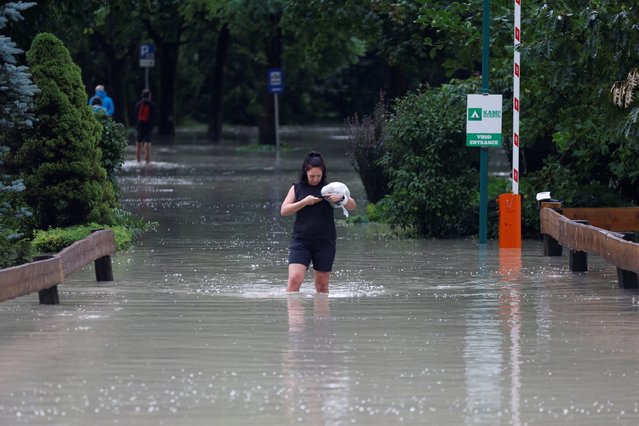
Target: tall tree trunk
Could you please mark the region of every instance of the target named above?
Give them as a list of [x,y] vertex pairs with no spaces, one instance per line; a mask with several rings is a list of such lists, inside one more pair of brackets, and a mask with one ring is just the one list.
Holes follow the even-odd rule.
[[124,81],[126,81],[127,77],[125,60],[122,59],[109,61],[109,86],[107,86],[108,94],[112,98],[114,105],[114,113],[112,118],[116,121],[122,123],[126,126],[128,125],[128,116]]
[[158,134],[165,136],[175,136],[175,119],[174,115],[175,99],[175,90],[177,74],[179,43],[165,42],[156,40],[158,48],[156,54],[159,63],[160,69],[159,97],[153,97],[158,104],[159,109]]
[[[276,140],[273,96],[264,89],[262,100],[262,107],[259,119],[259,144],[276,145]],[[266,47],[266,55],[268,64],[268,68],[281,68],[282,46],[282,33],[280,25],[281,14],[274,16],[272,20],[273,24],[273,31],[272,35],[268,41]],[[266,78],[265,73],[263,82]]]
[[401,97],[406,94],[407,90],[408,90],[407,85],[406,77],[403,69],[400,65],[396,64],[389,66],[389,86],[387,95],[389,99],[395,99]]
[[208,136],[213,142],[217,143],[222,140],[223,101],[224,88],[223,83],[228,50],[230,43],[230,32],[227,24],[225,22],[218,32],[216,51],[216,57],[214,66],[212,79],[211,108],[212,113],[210,117],[208,132]]
[[103,84],[108,95],[112,98],[114,105],[114,110],[113,119],[118,122],[128,125],[128,118],[125,88],[125,83],[128,79],[127,66],[131,56],[134,51],[134,46],[132,42],[126,49],[115,48],[115,40],[113,19],[110,17],[108,21],[109,23],[106,34],[96,32],[93,34],[94,40],[101,48],[107,59],[107,81],[96,82],[96,84]]

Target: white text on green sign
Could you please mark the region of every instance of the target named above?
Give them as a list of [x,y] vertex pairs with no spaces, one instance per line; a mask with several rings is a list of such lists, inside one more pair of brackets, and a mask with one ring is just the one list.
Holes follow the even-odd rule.
[[492,147],[501,146],[502,139],[501,135],[502,105],[502,95],[476,95],[474,94],[467,97],[467,131],[466,146],[473,147]]

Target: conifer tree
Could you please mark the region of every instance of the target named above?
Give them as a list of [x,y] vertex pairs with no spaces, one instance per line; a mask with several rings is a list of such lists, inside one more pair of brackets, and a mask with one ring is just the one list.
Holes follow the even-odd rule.
[[[31,77],[26,66],[19,65],[16,56],[23,53],[8,36],[0,35],[0,268],[22,263],[28,261],[29,251],[29,245],[20,229],[22,220],[30,215],[29,211],[16,200],[16,195],[25,189],[22,180],[8,174],[4,166],[4,159],[8,151],[7,141],[20,129],[32,125],[32,115],[30,111],[37,86],[31,81]],[[0,6],[0,30],[4,30],[9,20],[18,21],[22,19],[21,12],[36,3],[11,2]]]
[[115,205],[114,190],[100,162],[100,150],[97,145],[103,129],[88,105],[79,67],[73,62],[68,50],[58,38],[48,33],[41,33],[35,37],[27,54],[27,61],[34,80],[40,90],[35,99],[33,111],[37,119],[32,128],[10,141],[11,149],[7,163],[14,172],[19,172],[25,183],[24,199],[34,212],[34,228],[43,229],[95,222],[107,224],[111,223],[111,210]]

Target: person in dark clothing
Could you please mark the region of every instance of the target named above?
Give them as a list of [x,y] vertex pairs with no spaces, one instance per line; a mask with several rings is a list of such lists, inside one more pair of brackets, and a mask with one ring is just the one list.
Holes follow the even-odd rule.
[[140,163],[142,147],[144,150],[144,156],[146,163],[150,162],[151,156],[151,137],[155,122],[157,106],[151,99],[151,91],[145,88],[142,92],[140,101],[137,102],[135,106],[136,128],[136,159]]
[[314,282],[317,293],[329,293],[329,280],[336,252],[336,229],[334,219],[334,209],[330,203],[345,202],[344,206],[348,211],[356,208],[356,202],[349,196],[347,200],[343,200],[344,195],[332,193],[322,199],[321,188],[328,183],[327,179],[325,162],[320,154],[316,152],[310,152],[303,163],[299,182],[294,184],[290,189],[281,206],[281,216],[288,216],[296,214],[288,261],[289,267],[287,291],[292,292],[299,291],[307,269],[312,261],[314,272]]

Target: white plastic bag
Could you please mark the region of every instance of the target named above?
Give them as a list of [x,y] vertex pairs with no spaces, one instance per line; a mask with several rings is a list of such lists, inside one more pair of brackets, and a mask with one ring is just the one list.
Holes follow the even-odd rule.
[[321,190],[321,196],[325,197],[331,194],[338,194],[343,196],[345,198],[343,200],[337,203],[330,203],[333,208],[342,208],[344,214],[347,218],[350,215],[344,206],[347,202],[350,196],[350,192],[347,186],[340,182],[332,182],[325,186]]

